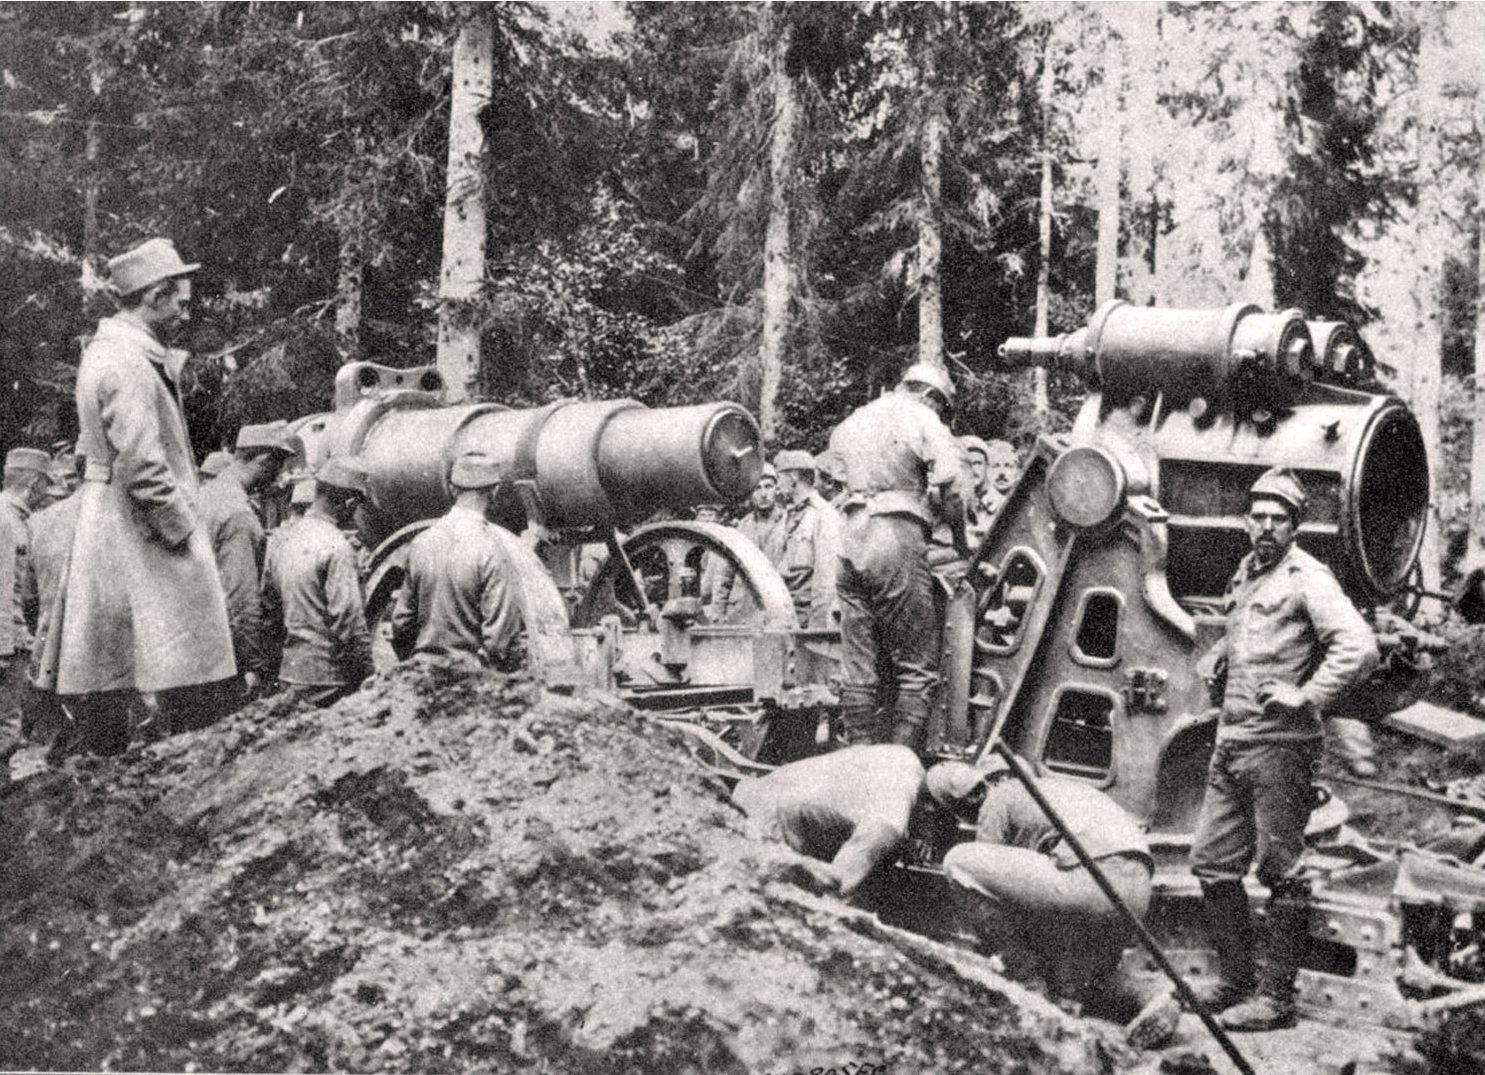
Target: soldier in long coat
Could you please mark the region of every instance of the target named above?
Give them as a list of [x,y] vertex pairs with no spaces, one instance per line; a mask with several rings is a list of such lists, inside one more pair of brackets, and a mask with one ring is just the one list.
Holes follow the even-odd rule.
[[160,692],[161,710],[191,710],[235,672],[224,599],[209,545],[196,511],[197,475],[176,380],[186,355],[165,345],[173,329],[187,319],[194,265],[183,263],[170,241],[156,238],[110,261],[109,271],[122,308],[101,321],[80,362],[76,391],[80,433],[77,451],[87,458],[67,576],[38,667],[40,687],[55,690],[82,722],[85,746],[97,753],[121,753],[128,741],[127,710],[133,692]]

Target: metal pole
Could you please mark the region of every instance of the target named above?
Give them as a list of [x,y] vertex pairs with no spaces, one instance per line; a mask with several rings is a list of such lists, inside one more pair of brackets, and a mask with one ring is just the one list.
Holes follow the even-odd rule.
[[992,747],[1004,760],[1098,885],[1172,983],[1181,1002],[1196,1014],[1243,1075],[1255,1075],[1254,1070],[1229,1037],[1200,1002],[1161,950],[1156,940],[1122,900],[1102,871],[1038,787],[1034,776],[1027,770],[1023,761],[1011,751],[1004,740],[997,739]]

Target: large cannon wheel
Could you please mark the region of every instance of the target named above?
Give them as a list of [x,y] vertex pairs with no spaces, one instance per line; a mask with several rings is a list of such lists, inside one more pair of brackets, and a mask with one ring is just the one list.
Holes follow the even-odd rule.
[[620,544],[643,590],[643,607],[636,601],[622,565],[611,557],[599,567],[573,612],[574,627],[595,627],[607,616],[616,615],[630,629],[683,594],[683,581],[689,576],[700,582],[713,557],[732,580],[733,600],[717,622],[786,631],[796,625],[795,610],[787,586],[765,554],[737,530],[717,524],[693,522],[663,522],[640,527]]
[[[515,534],[493,523],[490,529],[508,563],[510,577],[520,607],[529,667],[540,678],[552,678],[571,668],[575,661],[568,625],[567,606],[541,560]],[[382,625],[389,621],[395,599],[405,577],[408,550],[413,539],[434,522],[425,519],[403,528],[381,543],[373,554],[371,571],[366,585],[368,622],[373,626],[375,656],[380,667],[396,660],[382,637]]]

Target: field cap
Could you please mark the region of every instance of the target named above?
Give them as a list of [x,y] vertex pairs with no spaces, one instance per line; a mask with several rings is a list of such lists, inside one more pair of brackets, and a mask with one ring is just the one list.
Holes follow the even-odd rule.
[[815,456],[814,461],[818,472],[835,481],[842,483],[847,482],[847,470],[843,457],[833,450],[827,450]]
[[776,456],[774,462],[775,469],[780,472],[793,471],[805,471],[813,473],[816,469],[814,459],[809,453],[799,450],[782,450]]
[[354,457],[330,457],[321,464],[313,477],[318,484],[338,489],[355,492],[364,495],[368,494],[367,471],[363,463]]
[[313,503],[317,490],[317,483],[312,475],[305,473],[297,476],[292,484],[289,501],[290,505],[309,505]]
[[199,470],[201,474],[210,477],[214,477],[222,473],[232,461],[232,455],[224,450],[217,450],[208,454],[201,464]]
[[502,479],[502,472],[498,460],[484,452],[472,450],[463,453],[457,458],[451,470],[450,484],[459,489],[468,490],[484,489],[499,484]]
[[24,471],[33,471],[39,473],[48,473],[52,464],[52,456],[47,452],[37,448],[18,447],[10,450],[5,457],[4,468],[5,472]]
[[1008,764],[996,754],[984,760],[984,768],[977,768],[964,762],[945,761],[931,767],[926,774],[926,789],[933,800],[941,805],[948,805],[963,799],[970,794],[991,775],[1009,769]]
[[1295,473],[1290,468],[1274,467],[1264,473],[1249,490],[1249,501],[1260,498],[1275,498],[1289,505],[1297,518],[1303,515],[1307,499],[1304,487]]
[[962,435],[956,438],[961,447],[964,451],[977,453],[983,457],[987,463],[990,459],[990,451],[986,442],[980,437],[973,435]]
[[107,266],[112,286],[120,296],[132,295],[163,280],[192,273],[201,267],[199,263],[187,264],[181,259],[172,241],[164,238],[153,238],[110,260]]
[[236,439],[237,450],[252,449],[269,449],[286,456],[295,455],[294,446],[290,444],[287,438],[287,422],[277,421],[269,423],[245,425],[241,428]]

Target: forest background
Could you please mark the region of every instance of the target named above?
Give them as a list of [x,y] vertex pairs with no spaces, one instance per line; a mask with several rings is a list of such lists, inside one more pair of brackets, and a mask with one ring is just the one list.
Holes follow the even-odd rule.
[[755,410],[771,447],[822,448],[833,425],[919,359],[946,365],[961,388],[956,430],[1028,444],[1038,433],[1066,428],[1084,390],[1075,380],[995,372],[995,349],[1007,336],[1078,328],[1102,300],[1209,307],[1241,301],[1359,324],[1394,389],[1415,407],[1430,446],[1436,495],[1425,575],[1436,583],[1443,564],[1485,559],[1485,334],[1477,331],[1485,218],[1485,10],[1474,4],[1303,3],[747,4],[157,3],[0,4],[0,449],[71,439],[78,345],[109,306],[102,267],[108,256],[159,233],[200,263],[184,391],[198,453],[230,443],[240,424],[325,410],[338,366],[362,358],[397,366],[439,362],[456,390],[520,405],[562,396],[631,397],[656,406],[731,397]]

